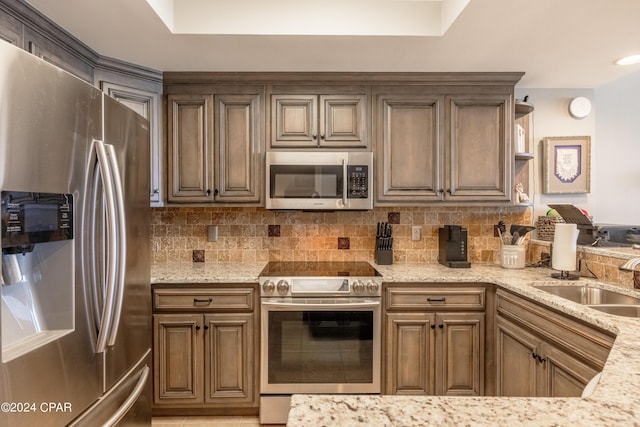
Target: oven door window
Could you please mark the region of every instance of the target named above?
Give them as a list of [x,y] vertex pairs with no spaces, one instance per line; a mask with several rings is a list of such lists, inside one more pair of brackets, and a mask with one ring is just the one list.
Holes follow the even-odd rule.
[[300,198],[304,199],[317,198],[342,198],[343,194],[343,170],[342,166],[334,166],[326,165],[322,166],[308,165],[270,165],[270,198]]
[[270,311],[268,322],[268,384],[305,384],[310,383],[321,384],[372,383],[374,370],[373,351],[373,337],[374,313],[370,311],[308,311]]

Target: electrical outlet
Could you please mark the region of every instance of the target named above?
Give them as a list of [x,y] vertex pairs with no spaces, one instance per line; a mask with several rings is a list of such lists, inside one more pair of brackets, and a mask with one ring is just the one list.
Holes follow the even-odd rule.
[[421,240],[421,226],[412,226],[412,241],[417,241]]

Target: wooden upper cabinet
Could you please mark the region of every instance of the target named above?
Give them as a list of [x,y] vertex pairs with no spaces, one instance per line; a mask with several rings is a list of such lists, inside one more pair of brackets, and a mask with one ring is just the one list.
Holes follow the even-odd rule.
[[438,201],[442,200],[441,189],[443,185],[441,172],[442,130],[442,97],[435,95],[394,95],[380,94],[375,97],[376,149],[376,202]]
[[262,123],[260,103],[262,96],[255,94],[247,95],[216,95],[215,99],[216,107],[216,116],[214,126],[215,132],[215,154],[217,166],[216,181],[214,196],[216,202],[226,202],[259,203],[262,199],[262,177],[264,168],[261,164],[262,158]]
[[[377,185],[376,190],[376,205],[390,205],[395,203],[424,204],[442,201],[464,203],[487,202],[505,204],[511,201],[512,166],[513,161],[511,148],[512,110],[512,96],[510,92],[503,94],[484,93],[480,88],[444,88],[423,86],[425,87],[381,87],[374,90],[375,149]],[[448,91],[454,94],[445,95]]]
[[475,94],[477,95],[459,95],[447,97],[447,114],[445,119],[448,126],[445,174],[448,179],[445,200],[510,202],[512,194],[511,186],[512,164],[513,160],[511,146],[512,125],[513,119],[512,95]]
[[325,148],[339,147],[368,148],[366,127],[367,121],[367,94],[327,94],[323,95],[313,94],[271,94],[271,148],[278,148]]
[[213,124],[213,95],[168,95],[168,202],[213,202]]
[[180,94],[168,95],[168,201],[182,203],[234,203],[240,205],[258,205],[263,201],[264,145],[263,131],[264,125],[261,88],[221,88],[218,93],[208,95]]

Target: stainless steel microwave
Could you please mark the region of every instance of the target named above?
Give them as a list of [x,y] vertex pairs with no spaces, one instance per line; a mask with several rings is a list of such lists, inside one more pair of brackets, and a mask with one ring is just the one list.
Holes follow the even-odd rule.
[[266,153],[266,209],[319,210],[368,210],[373,208],[373,189],[372,185],[373,157],[372,152],[360,152],[272,151]]

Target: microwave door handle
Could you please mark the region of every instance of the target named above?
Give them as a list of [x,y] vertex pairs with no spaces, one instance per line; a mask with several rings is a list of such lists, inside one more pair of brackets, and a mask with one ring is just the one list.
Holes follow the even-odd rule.
[[109,335],[108,346],[114,346],[116,341],[121,315],[125,283],[126,249],[126,235],[125,212],[122,181],[115,150],[113,145],[105,144],[112,173],[115,200],[116,216],[116,221],[114,225],[117,232],[115,246],[117,250],[116,259],[117,272],[115,286],[115,303],[113,309],[114,316]]
[[113,179],[105,145],[102,141],[96,140],[95,143],[97,156],[101,174],[105,198],[107,227],[106,233],[107,243],[106,272],[106,293],[103,306],[101,326],[98,337],[97,348],[97,353],[103,353],[106,349],[113,319],[113,308],[115,304],[116,294],[117,254],[116,241],[117,243],[116,212],[115,199],[113,185]]
[[343,159],[342,163],[343,169],[343,206],[347,206],[347,189],[349,181],[347,177],[348,170],[347,166],[347,159]]

